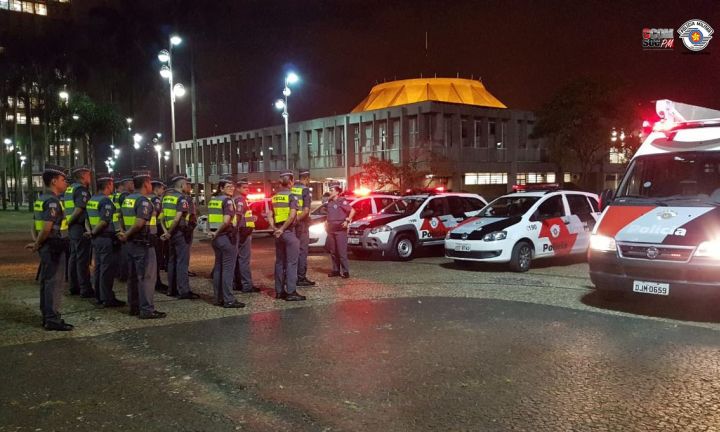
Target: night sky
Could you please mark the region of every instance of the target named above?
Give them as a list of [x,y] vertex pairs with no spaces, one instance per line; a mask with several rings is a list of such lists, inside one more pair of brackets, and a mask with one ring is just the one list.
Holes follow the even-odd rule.
[[[628,98],[639,102],[664,98],[720,108],[720,1],[697,2],[677,1],[510,1],[458,1],[340,0],[187,2],[187,6],[177,2],[157,2],[153,32],[168,32],[172,29],[195,42],[195,61],[199,110],[199,137],[281,124],[281,118],[271,105],[281,94],[285,71],[291,68],[303,78],[291,97],[291,122],[349,112],[378,81],[426,76],[481,77],[487,88],[510,108],[536,110],[561,86],[577,77],[586,76],[625,81]],[[674,51],[642,51],[641,30],[645,27],[670,27],[676,30],[688,19],[703,19],[717,30],[705,54],[691,55],[676,35]],[[169,110],[159,97],[148,97],[137,107],[138,129],[169,130]],[[178,140],[190,138],[190,98],[178,103]],[[189,85],[189,48],[183,45],[175,52],[178,79]],[[150,45],[148,63],[137,66],[156,72],[155,47]],[[174,5],[175,17],[167,20],[162,7],[169,3]],[[165,94],[158,74],[157,95]],[[429,42],[425,51],[425,31]]]

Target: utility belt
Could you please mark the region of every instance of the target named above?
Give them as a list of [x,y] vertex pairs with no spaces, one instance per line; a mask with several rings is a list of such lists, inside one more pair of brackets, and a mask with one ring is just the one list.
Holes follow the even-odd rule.
[[100,238],[104,238],[115,239],[116,237],[116,233],[114,232],[103,232],[92,237],[95,239]]
[[51,252],[55,254],[59,254],[65,252],[69,245],[69,239],[65,237],[53,237],[46,239],[42,246],[43,247],[47,246]]
[[154,245],[152,243],[149,237],[144,239],[134,239],[130,240],[131,243],[142,246],[146,246],[149,247]]
[[327,231],[334,232],[343,231],[347,229],[341,226],[346,221],[344,220],[342,221],[327,221]]

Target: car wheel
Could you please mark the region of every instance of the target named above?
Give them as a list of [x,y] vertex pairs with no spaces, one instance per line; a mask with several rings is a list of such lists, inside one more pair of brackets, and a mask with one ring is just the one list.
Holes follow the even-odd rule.
[[393,250],[393,254],[394,258],[400,261],[407,261],[412,259],[413,257],[415,246],[414,242],[409,235],[399,235],[395,241]]
[[519,272],[526,272],[529,270],[533,254],[533,249],[530,243],[524,241],[520,241],[514,246],[509,264],[512,271]]

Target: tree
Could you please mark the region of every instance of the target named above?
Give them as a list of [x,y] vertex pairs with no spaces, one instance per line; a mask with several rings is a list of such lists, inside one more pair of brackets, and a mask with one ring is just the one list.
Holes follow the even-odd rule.
[[450,158],[421,146],[411,149],[406,160],[399,164],[373,156],[370,157],[368,162],[361,165],[362,171],[359,175],[362,184],[372,185],[374,189],[383,189],[389,187],[396,190],[403,190],[428,187],[434,178],[443,178],[451,176],[452,172]]
[[[630,149],[637,143],[637,134],[633,132],[639,119],[636,114],[637,110],[623,95],[623,86],[616,83],[585,79],[579,79],[560,89],[543,107],[538,114],[538,119],[532,138],[542,138],[547,141],[551,160],[557,164],[559,174],[569,166],[576,165],[583,174],[591,173],[593,167],[604,162],[612,146],[621,146],[620,142],[613,143],[610,138],[612,130],[625,131],[626,139],[622,145]],[[581,181],[584,188],[593,188],[592,179],[587,175],[583,175]]]

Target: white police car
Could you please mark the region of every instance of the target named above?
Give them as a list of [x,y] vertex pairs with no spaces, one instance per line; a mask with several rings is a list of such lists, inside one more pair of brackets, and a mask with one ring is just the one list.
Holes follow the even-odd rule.
[[443,244],[446,233],[461,222],[474,215],[487,204],[480,195],[467,193],[441,192],[406,196],[393,202],[378,214],[371,215],[350,224],[348,235],[348,247],[356,256],[361,257],[377,252],[395,259],[402,260],[412,259],[418,247]]
[[477,217],[469,219],[452,230],[447,234],[445,242],[445,256],[458,262],[469,261],[508,263],[512,270],[522,272],[527,271],[533,259],[574,254],[585,254],[588,248],[592,231],[599,218],[598,201],[597,195],[585,192],[550,189],[514,193],[497,198],[480,211]]

